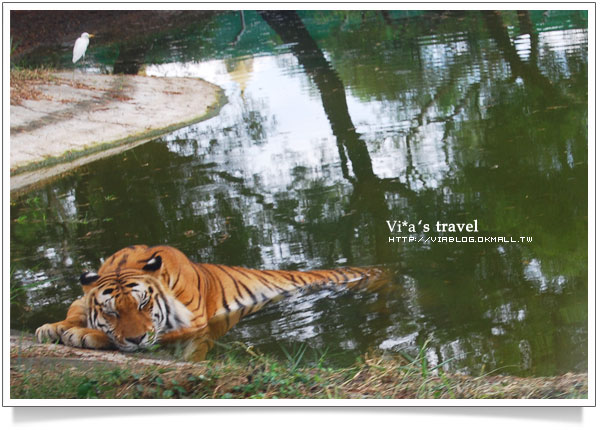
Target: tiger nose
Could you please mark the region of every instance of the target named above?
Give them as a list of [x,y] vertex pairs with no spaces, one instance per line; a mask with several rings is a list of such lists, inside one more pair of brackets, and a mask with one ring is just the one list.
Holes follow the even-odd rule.
[[137,337],[126,338],[127,341],[134,344],[138,345],[141,343],[145,336],[145,334]]

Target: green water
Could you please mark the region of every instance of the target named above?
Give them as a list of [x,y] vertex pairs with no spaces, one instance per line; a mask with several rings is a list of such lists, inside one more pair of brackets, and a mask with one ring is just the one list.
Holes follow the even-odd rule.
[[[496,369],[501,373],[521,375],[550,375],[587,370],[588,282],[587,16],[585,12],[466,13],[402,12],[322,12],[301,12],[298,17],[261,16],[255,12],[235,13],[219,14],[198,25],[159,33],[149,40],[89,45],[88,71],[112,71],[121,53],[136,51],[134,69],[143,67],[149,76],[199,76],[224,87],[229,101],[217,118],[185,128],[121,154],[86,165],[51,183],[11,196],[11,328],[32,331],[43,323],[63,319],[69,303],[81,293],[77,280],[82,270],[97,269],[102,259],[128,244],[172,244],[194,260],[262,268],[328,268],[344,265],[385,265],[396,274],[393,284],[379,293],[328,290],[300,295],[270,305],[238,323],[220,342],[242,341],[262,351],[282,356],[305,345],[317,355],[325,352],[330,361],[345,364],[370,351],[406,352],[413,355],[427,342],[426,355],[432,365],[443,363],[446,370],[478,374]],[[478,233],[441,233],[434,231],[436,223],[474,223],[477,219]],[[439,243],[440,237],[503,237],[514,242]],[[387,221],[414,224],[414,234],[402,225],[402,233],[391,233]],[[68,46],[47,62],[69,62]]]

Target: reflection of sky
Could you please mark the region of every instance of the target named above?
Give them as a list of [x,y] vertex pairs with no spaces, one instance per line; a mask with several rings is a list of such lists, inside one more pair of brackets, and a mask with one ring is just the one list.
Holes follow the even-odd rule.
[[[243,173],[246,178],[261,177],[260,183],[271,192],[286,191],[293,182],[291,171],[296,166],[302,166],[308,169],[321,170],[321,166],[339,163],[339,155],[319,98],[308,97],[303,87],[304,81],[302,75],[285,73],[279,66],[276,57],[255,57],[251,77],[245,81],[246,88],[242,99],[239,86],[227,72],[224,62],[220,60],[201,63],[175,63],[148,67],[145,72],[151,76],[188,76],[199,77],[216,84],[225,89],[229,102],[217,118],[194,127],[201,134],[204,127],[214,127],[216,121],[221,129],[243,122],[244,109],[251,105],[250,100],[255,100],[265,107],[260,114],[271,116],[275,125],[268,133],[266,142],[253,142],[246,136],[240,136],[241,150],[231,153],[222,161]],[[295,58],[290,54],[284,54],[286,61],[295,62]],[[169,148],[177,151],[176,145]]]
[[439,42],[436,36],[427,37],[419,39],[420,59],[423,64],[425,70],[430,72],[437,69],[438,78],[440,73],[448,71],[449,66],[455,62],[457,57],[463,54],[468,54],[470,49],[469,44],[466,40],[467,34],[455,34],[454,36],[457,40]]
[[556,31],[541,33],[539,37],[540,51],[540,61],[552,64],[548,69],[546,73],[556,80],[559,75],[566,79],[570,78],[571,72],[569,65],[569,57],[575,55],[580,55],[583,51],[581,46],[587,46],[587,31],[575,29],[574,30]]
[[555,276],[550,279],[547,278],[542,271],[542,266],[540,260],[533,258],[524,268],[524,276],[527,280],[532,282],[541,293],[546,292],[549,288],[554,292],[561,293],[566,283],[566,278],[562,275]]
[[522,61],[527,61],[530,55],[531,51],[531,42],[529,34],[522,34],[515,38],[514,42],[515,48],[518,54]]
[[582,29],[571,29],[569,30],[560,30],[543,32],[539,34],[540,45],[548,47],[552,51],[567,54],[580,52],[582,46],[587,46],[588,34],[586,30]]
[[[240,70],[233,74],[228,72],[224,61],[216,60],[199,63],[176,63],[148,66],[145,72],[150,76],[200,77],[225,89],[229,102],[217,118],[192,127],[201,136],[205,127],[214,127],[217,121],[220,128],[232,127],[243,122],[244,111],[255,101],[265,107],[262,112],[274,126],[269,131],[265,142],[252,142],[245,136],[240,136],[241,150],[231,151],[220,161],[241,172],[247,178],[259,177],[263,187],[271,193],[285,191],[293,186],[292,168],[303,165],[316,178],[328,177],[336,182],[344,181],[341,174],[339,152],[319,96],[312,88],[307,87],[307,81],[294,56],[288,53],[277,56],[254,57],[250,75],[242,81],[245,88],[243,98],[240,89]],[[406,139],[402,137],[413,124],[387,116],[382,119],[381,103],[377,101],[365,102],[347,93],[348,109],[354,124],[367,143],[375,174],[382,178],[395,178],[401,176],[406,169]],[[447,161],[441,145],[444,124],[440,121],[427,124],[419,128],[419,133],[411,141],[414,165],[419,168],[421,180],[411,184],[415,190],[423,186],[436,186],[446,173]],[[168,148],[183,155],[190,155],[189,148],[179,143]],[[188,135],[189,129],[170,135],[176,138]],[[327,175],[323,175],[323,166],[332,166]],[[207,143],[200,141],[201,147]],[[418,145],[413,145],[413,141],[418,141]]]

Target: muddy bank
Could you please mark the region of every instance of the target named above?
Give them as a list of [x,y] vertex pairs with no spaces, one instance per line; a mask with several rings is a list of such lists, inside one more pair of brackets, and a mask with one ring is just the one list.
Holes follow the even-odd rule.
[[100,157],[108,156],[184,126],[204,120],[217,114],[226,100],[222,90],[218,87],[203,80],[194,78],[165,78],[125,75],[100,75],[66,72],[53,74],[53,79],[37,86],[40,96],[35,99],[24,100],[18,105],[10,105],[10,153],[11,191],[21,189],[36,182],[44,180]]

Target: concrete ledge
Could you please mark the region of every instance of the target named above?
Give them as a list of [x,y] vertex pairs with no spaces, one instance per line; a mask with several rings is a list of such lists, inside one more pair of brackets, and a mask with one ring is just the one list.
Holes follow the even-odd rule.
[[49,178],[91,161],[126,150],[171,131],[215,116],[227,100],[221,88],[197,78],[164,78],[137,76],[123,76],[82,74],[77,72],[74,79],[72,73],[57,73],[55,82],[38,86],[43,95],[39,100],[25,100],[21,106],[11,106],[10,152],[11,192]]

